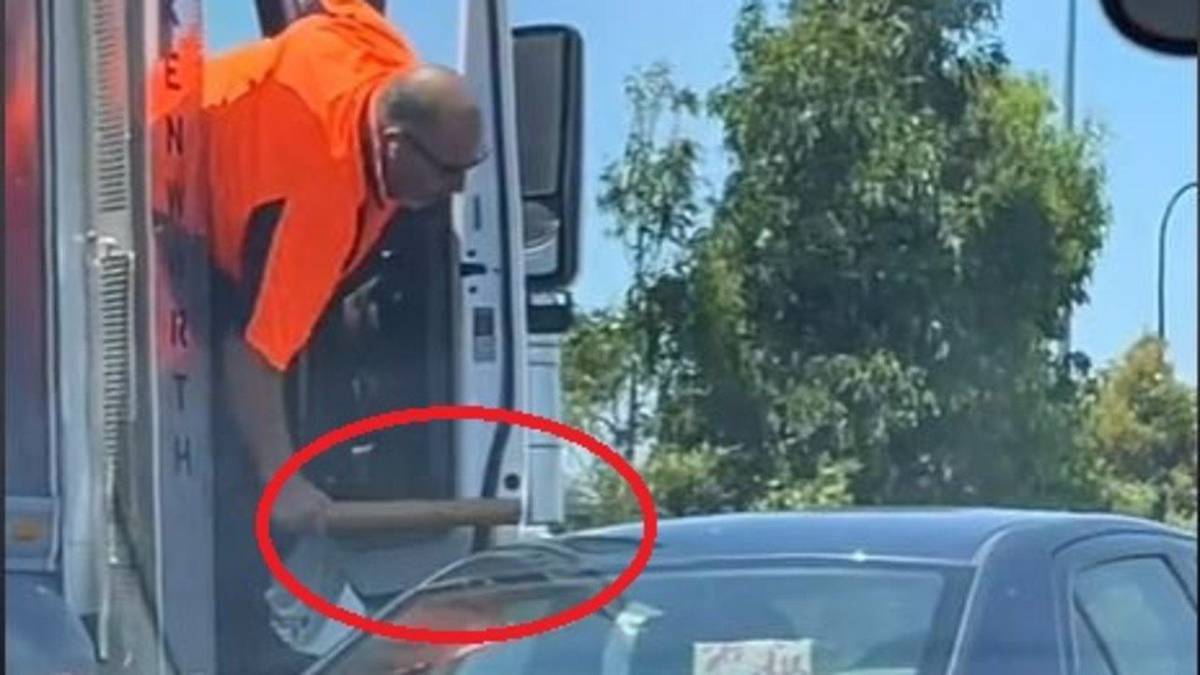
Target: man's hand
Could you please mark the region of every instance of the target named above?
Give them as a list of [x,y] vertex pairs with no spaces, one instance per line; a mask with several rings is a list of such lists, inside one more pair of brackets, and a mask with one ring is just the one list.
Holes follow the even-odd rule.
[[272,518],[275,523],[292,532],[324,534],[326,530],[330,512],[333,502],[329,497],[302,476],[294,475],[286,481],[275,502]]

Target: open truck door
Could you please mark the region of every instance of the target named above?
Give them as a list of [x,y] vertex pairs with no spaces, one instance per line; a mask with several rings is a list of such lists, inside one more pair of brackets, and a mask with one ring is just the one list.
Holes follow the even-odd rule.
[[[511,64],[490,65],[509,45],[502,2],[467,1],[462,6],[462,51],[475,61],[464,69],[484,110],[489,159],[470,173],[464,195],[416,212],[398,213],[377,248],[336,296],[291,375],[288,388],[293,434],[301,445],[334,428],[371,415],[401,409],[463,402],[509,408],[523,408],[522,273],[512,254],[520,250],[520,218],[512,132],[511,82],[493,87]],[[342,523],[353,533],[337,538],[339,570],[367,608],[489,541],[498,514],[512,514],[502,520],[517,526],[520,516],[524,473],[521,430],[471,422],[439,423],[401,427],[365,436],[323,454],[304,469],[307,476],[336,501],[333,528]],[[441,513],[462,515],[417,527],[365,529],[363,522],[384,523],[388,510],[401,514],[411,499],[445,504],[470,502],[479,508],[474,518],[459,508],[440,509]],[[256,4],[262,34],[274,34],[307,11],[290,0],[259,0]],[[364,293],[379,321],[366,330],[350,330],[341,311],[349,296]],[[305,557],[297,558],[299,577],[321,585],[318,572],[304,569]],[[490,523],[476,528],[473,521]]]

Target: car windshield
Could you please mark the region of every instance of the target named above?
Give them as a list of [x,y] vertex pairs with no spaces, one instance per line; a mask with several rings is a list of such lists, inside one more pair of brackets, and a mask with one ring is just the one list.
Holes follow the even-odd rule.
[[[792,565],[787,568],[753,567],[662,570],[644,574],[614,606],[566,627],[531,639],[477,646],[437,646],[394,641],[377,637],[364,638],[347,650],[327,673],[333,674],[408,673],[426,675],[555,675],[568,672],[577,675],[730,675],[742,672],[771,672],[783,675],[916,675],[942,672],[957,626],[965,573],[955,569],[841,564]],[[557,581],[507,584],[484,591],[432,591],[420,593],[387,620],[403,625],[464,627],[523,623],[553,614],[596,593],[595,578],[577,578]]]

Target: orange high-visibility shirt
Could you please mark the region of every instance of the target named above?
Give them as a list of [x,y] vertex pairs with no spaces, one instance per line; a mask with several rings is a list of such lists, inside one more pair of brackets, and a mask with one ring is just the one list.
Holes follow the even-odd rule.
[[[363,155],[362,118],[379,87],[395,75],[415,69],[420,60],[408,41],[364,0],[322,0],[324,13],[305,17],[274,38],[261,40],[205,64],[203,105],[208,126],[208,178],[211,195],[211,236],[214,263],[236,286],[261,273],[244,337],[277,370],[285,370],[305,344],[343,279],[374,245],[396,206],[376,199]],[[253,213],[268,203],[282,206],[261,269],[246,271],[243,259]]]

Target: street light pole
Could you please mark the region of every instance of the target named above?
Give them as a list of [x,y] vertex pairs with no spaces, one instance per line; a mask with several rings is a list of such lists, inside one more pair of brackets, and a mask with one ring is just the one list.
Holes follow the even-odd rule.
[[1069,0],[1068,9],[1066,69],[1064,80],[1064,106],[1066,126],[1068,130],[1074,130],[1075,76],[1077,29],[1077,0]]
[[1171,214],[1178,200],[1190,189],[1195,189],[1198,185],[1196,181],[1191,181],[1178,189],[1168,202],[1160,224],[1158,244],[1158,259],[1157,316],[1158,322],[1157,333],[1159,341],[1165,343],[1165,270],[1166,236]]
[[[1066,129],[1070,132],[1074,130],[1076,44],[1077,24],[1077,0],[1068,0],[1067,42],[1066,49],[1066,64],[1064,80],[1064,113]],[[1072,323],[1073,308],[1070,300],[1067,302],[1063,346],[1063,356],[1070,354],[1072,339]]]

